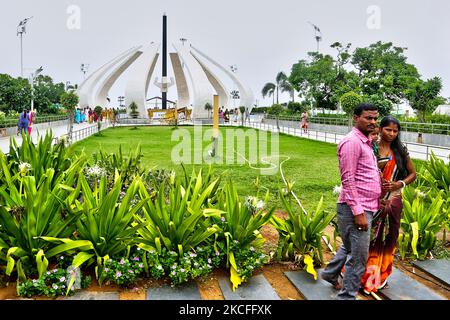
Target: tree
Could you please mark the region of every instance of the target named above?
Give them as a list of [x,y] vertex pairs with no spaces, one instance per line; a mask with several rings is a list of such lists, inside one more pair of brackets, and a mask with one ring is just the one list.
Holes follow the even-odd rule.
[[211,110],[213,109],[212,105],[208,102],[206,104],[205,102],[204,109],[208,111],[208,119],[209,119],[211,114]]
[[239,109],[241,116],[241,125],[244,126],[244,120],[246,109],[246,107],[244,106],[240,106]]
[[72,138],[73,126],[75,109],[79,102],[79,97],[73,92],[66,92],[61,95],[60,100],[61,104],[68,114],[68,124],[69,128],[68,133],[68,139],[69,145],[72,141]]
[[137,110],[138,107],[136,103],[133,100],[129,106],[130,111],[131,109],[130,116],[133,118],[138,118],[139,114],[139,112]]
[[352,118],[354,111],[354,110],[358,105],[362,103],[362,99],[360,95],[355,93],[355,92],[350,91],[341,96],[340,101],[341,106],[344,111],[347,115],[349,119],[349,127],[353,126],[352,125]]
[[383,43],[380,41],[364,48],[357,48],[354,52],[351,61],[352,65],[356,68],[359,78],[359,87],[364,97],[364,99],[378,106],[381,115],[385,115],[389,113],[393,104],[397,104],[406,98],[404,93],[407,91],[410,84],[415,82],[419,77],[419,73],[414,65],[407,63],[407,58],[404,54],[407,48],[395,47],[391,42]]
[[348,77],[348,73],[343,69],[338,68],[334,59],[329,55],[325,55],[315,52],[309,52],[308,55],[310,61],[302,60],[292,66],[291,73],[289,80],[296,91],[300,92],[300,96],[310,105],[315,104],[316,108],[336,110],[340,95],[353,89],[355,81]]
[[270,115],[274,115],[276,119],[276,123],[278,131],[280,130],[279,125],[279,116],[282,112],[284,110],[282,105],[278,104],[274,104],[269,108],[268,112]]
[[261,92],[264,99],[267,96],[272,96],[273,98],[273,103],[274,101],[274,96],[276,92],[276,102],[278,105],[279,101],[279,91],[284,92],[288,92],[292,95],[291,96],[293,100],[293,86],[289,83],[287,75],[283,72],[281,71],[277,74],[276,78],[276,82],[275,83],[271,83],[271,82],[265,84]]
[[410,85],[410,88],[406,92],[406,96],[412,108],[416,111],[420,122],[425,122],[426,116],[432,113],[436,108],[438,106],[445,103],[445,99],[439,95],[442,89],[442,81],[439,77],[435,77],[426,81],[424,81],[419,79]]

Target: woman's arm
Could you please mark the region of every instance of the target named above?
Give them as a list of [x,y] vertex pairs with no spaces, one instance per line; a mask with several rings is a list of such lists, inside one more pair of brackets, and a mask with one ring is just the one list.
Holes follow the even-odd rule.
[[407,161],[407,170],[409,174],[408,175],[404,180],[403,178],[403,180],[407,186],[408,185],[415,181],[416,177],[416,171],[413,163],[411,159],[408,156]]
[[[408,185],[415,181],[416,177],[416,171],[413,163],[409,156],[407,159],[407,166],[408,175],[402,181],[406,184],[404,185]],[[387,187],[388,191],[392,191],[397,190],[403,187],[403,183],[399,180],[392,183],[390,188],[388,188]]]

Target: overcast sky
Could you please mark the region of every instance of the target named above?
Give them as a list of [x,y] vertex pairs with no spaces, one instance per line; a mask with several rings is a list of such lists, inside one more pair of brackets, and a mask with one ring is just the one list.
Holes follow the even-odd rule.
[[[307,21],[314,23],[321,29],[323,40],[320,44],[320,52],[333,54],[336,52],[328,46],[335,41],[352,43],[352,48],[367,46],[379,40],[393,42],[396,46],[407,47],[408,62],[415,64],[423,78],[439,76],[443,79],[443,95],[450,98],[450,18],[450,1],[444,0],[341,0],[309,0],[228,0],[224,1],[208,0],[129,0],[125,1],[99,0],[1,0],[0,19],[0,72],[16,76],[20,75],[20,40],[16,33],[19,21],[31,16],[24,39],[24,67],[26,76],[34,68],[44,66],[44,73],[49,75],[57,81],[79,83],[84,79],[80,69],[81,62],[90,64],[89,73],[131,47],[152,42],[161,42],[162,14],[166,13],[168,17],[168,30],[169,52],[173,51],[171,44],[183,37],[224,66],[236,64],[240,78],[252,88],[260,105],[268,105],[272,99],[262,99],[260,91],[266,82],[273,82],[278,71],[290,72],[292,64],[306,57],[306,52],[316,50],[313,27]],[[125,72],[109,93],[111,99],[117,102],[117,96],[123,95],[127,78]],[[157,75],[160,79],[161,69],[158,65],[153,75],[148,97],[159,95],[158,90],[152,83]],[[169,98],[176,99],[176,93],[173,86],[169,92]],[[281,96],[281,102],[286,101],[290,98],[286,94]],[[80,11],[79,19],[73,8]],[[174,74],[169,69],[169,76]]]

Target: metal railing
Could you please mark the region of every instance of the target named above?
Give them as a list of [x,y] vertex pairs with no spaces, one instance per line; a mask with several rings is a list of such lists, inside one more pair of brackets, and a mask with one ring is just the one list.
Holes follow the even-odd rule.
[[[69,116],[65,115],[56,115],[54,116],[37,116],[33,117],[33,124],[45,123],[48,122],[48,123],[58,121],[67,120]],[[17,127],[19,118],[15,119],[9,119],[1,120],[0,123],[0,128],[10,128]]]
[[[345,135],[341,133],[312,130],[304,131],[298,124],[291,120],[294,125],[280,125],[278,130],[276,123],[271,123],[256,121],[245,121],[244,126],[266,131],[277,132],[304,138],[331,143],[338,144]],[[443,160],[447,163],[450,162],[450,148],[448,147],[439,146],[408,142],[404,142],[412,159],[428,161],[431,157],[432,152],[437,157]],[[228,126],[239,126],[242,124],[241,123],[229,123]]]
[[[86,138],[99,132],[97,123],[96,123],[82,129],[76,130],[72,132],[72,140],[71,142],[72,144],[78,141],[80,141]],[[112,127],[112,125],[109,121],[101,122],[101,126],[100,131],[101,131],[110,127]],[[52,141],[57,142],[61,139],[68,141],[68,133],[62,135],[58,137],[54,137]]]
[[[406,122],[400,121],[402,131],[409,132],[416,132],[425,133],[446,135],[450,135],[450,124],[430,123]],[[331,117],[309,117],[308,122],[311,124],[322,124],[327,125],[348,126],[349,120],[345,118]],[[301,121],[300,116],[278,116],[279,121]],[[267,119],[274,120],[277,118],[272,115],[266,115],[265,118]]]

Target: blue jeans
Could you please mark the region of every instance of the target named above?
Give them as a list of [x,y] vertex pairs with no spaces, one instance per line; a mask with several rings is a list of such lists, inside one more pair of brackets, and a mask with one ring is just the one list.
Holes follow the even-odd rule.
[[339,232],[343,242],[336,255],[323,271],[322,276],[324,279],[332,283],[337,283],[343,265],[345,269],[342,288],[338,294],[336,299],[345,300],[354,300],[361,286],[361,279],[366,269],[366,265],[368,256],[370,240],[370,229],[373,216],[373,212],[367,211],[365,213],[369,227],[368,231],[361,231],[357,229],[354,220],[354,216],[349,205],[337,203],[337,213]]

